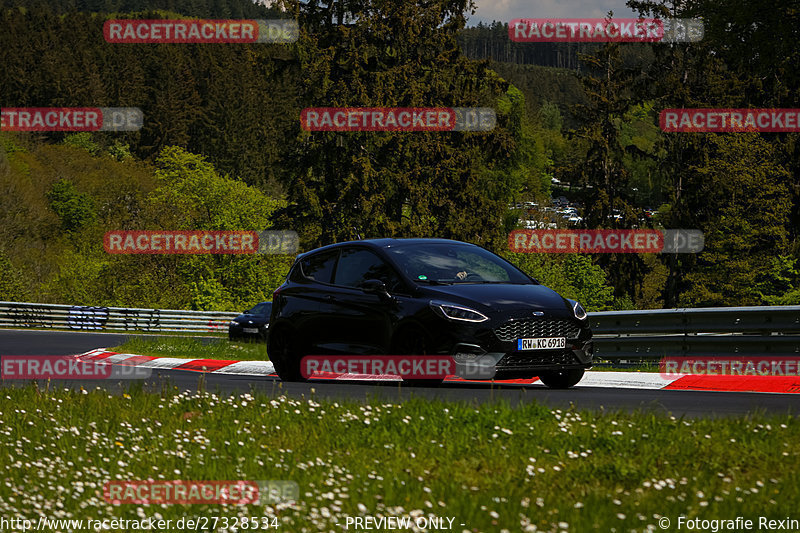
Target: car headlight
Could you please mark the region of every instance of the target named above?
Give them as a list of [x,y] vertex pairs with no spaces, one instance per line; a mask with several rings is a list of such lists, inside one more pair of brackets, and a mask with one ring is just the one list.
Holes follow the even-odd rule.
[[569,301],[572,305],[573,312],[576,319],[581,320],[581,321],[586,319],[588,315],[584,308],[579,302],[570,299]]
[[231,326],[235,326],[238,325],[238,322],[234,321],[232,321],[228,324]]
[[470,308],[450,303],[433,300],[430,303],[431,308],[436,311],[445,318],[449,319],[470,322],[482,322],[490,319],[478,311]]

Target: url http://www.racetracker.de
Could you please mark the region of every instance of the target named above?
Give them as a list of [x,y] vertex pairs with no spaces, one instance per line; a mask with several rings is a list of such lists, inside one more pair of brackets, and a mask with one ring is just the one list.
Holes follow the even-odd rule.
[[276,516],[246,517],[207,516],[195,517],[184,517],[177,519],[167,519],[148,517],[137,519],[108,518],[98,519],[76,519],[50,518],[41,516],[34,520],[23,518],[0,518],[0,531],[108,531],[188,531],[249,530],[274,530],[279,528],[281,524]]

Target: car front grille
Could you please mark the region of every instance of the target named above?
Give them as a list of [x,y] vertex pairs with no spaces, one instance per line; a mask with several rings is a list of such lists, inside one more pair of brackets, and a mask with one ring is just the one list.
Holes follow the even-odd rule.
[[530,367],[550,365],[571,365],[578,362],[571,350],[555,353],[548,353],[532,354],[516,352],[507,354],[496,364],[497,368],[507,368]]
[[578,337],[580,330],[578,325],[568,320],[552,319],[524,319],[520,320],[512,320],[505,323],[494,330],[497,337],[502,341],[514,341],[521,338],[536,338],[559,337],[574,338]]

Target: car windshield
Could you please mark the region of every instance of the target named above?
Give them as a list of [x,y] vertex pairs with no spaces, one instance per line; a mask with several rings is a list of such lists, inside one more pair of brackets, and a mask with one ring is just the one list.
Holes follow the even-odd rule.
[[441,283],[461,283],[465,284],[492,283],[535,284],[530,278],[499,257],[479,247],[444,243],[432,243],[417,245],[408,245],[389,248],[386,250],[401,270],[415,282],[432,284]]
[[266,315],[270,313],[271,309],[271,303],[262,303],[257,305],[250,310],[249,314],[256,315]]

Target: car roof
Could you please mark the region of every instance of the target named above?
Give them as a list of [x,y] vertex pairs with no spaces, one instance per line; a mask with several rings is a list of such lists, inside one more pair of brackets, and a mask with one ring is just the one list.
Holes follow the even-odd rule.
[[380,238],[376,239],[368,239],[342,242],[321,247],[298,255],[296,259],[300,259],[309,254],[314,253],[337,249],[343,247],[353,245],[360,245],[376,249],[385,249],[403,246],[438,243],[439,244],[449,244],[469,246],[475,246],[475,245],[461,241],[447,239],[433,238],[403,238],[399,239],[391,238]]

